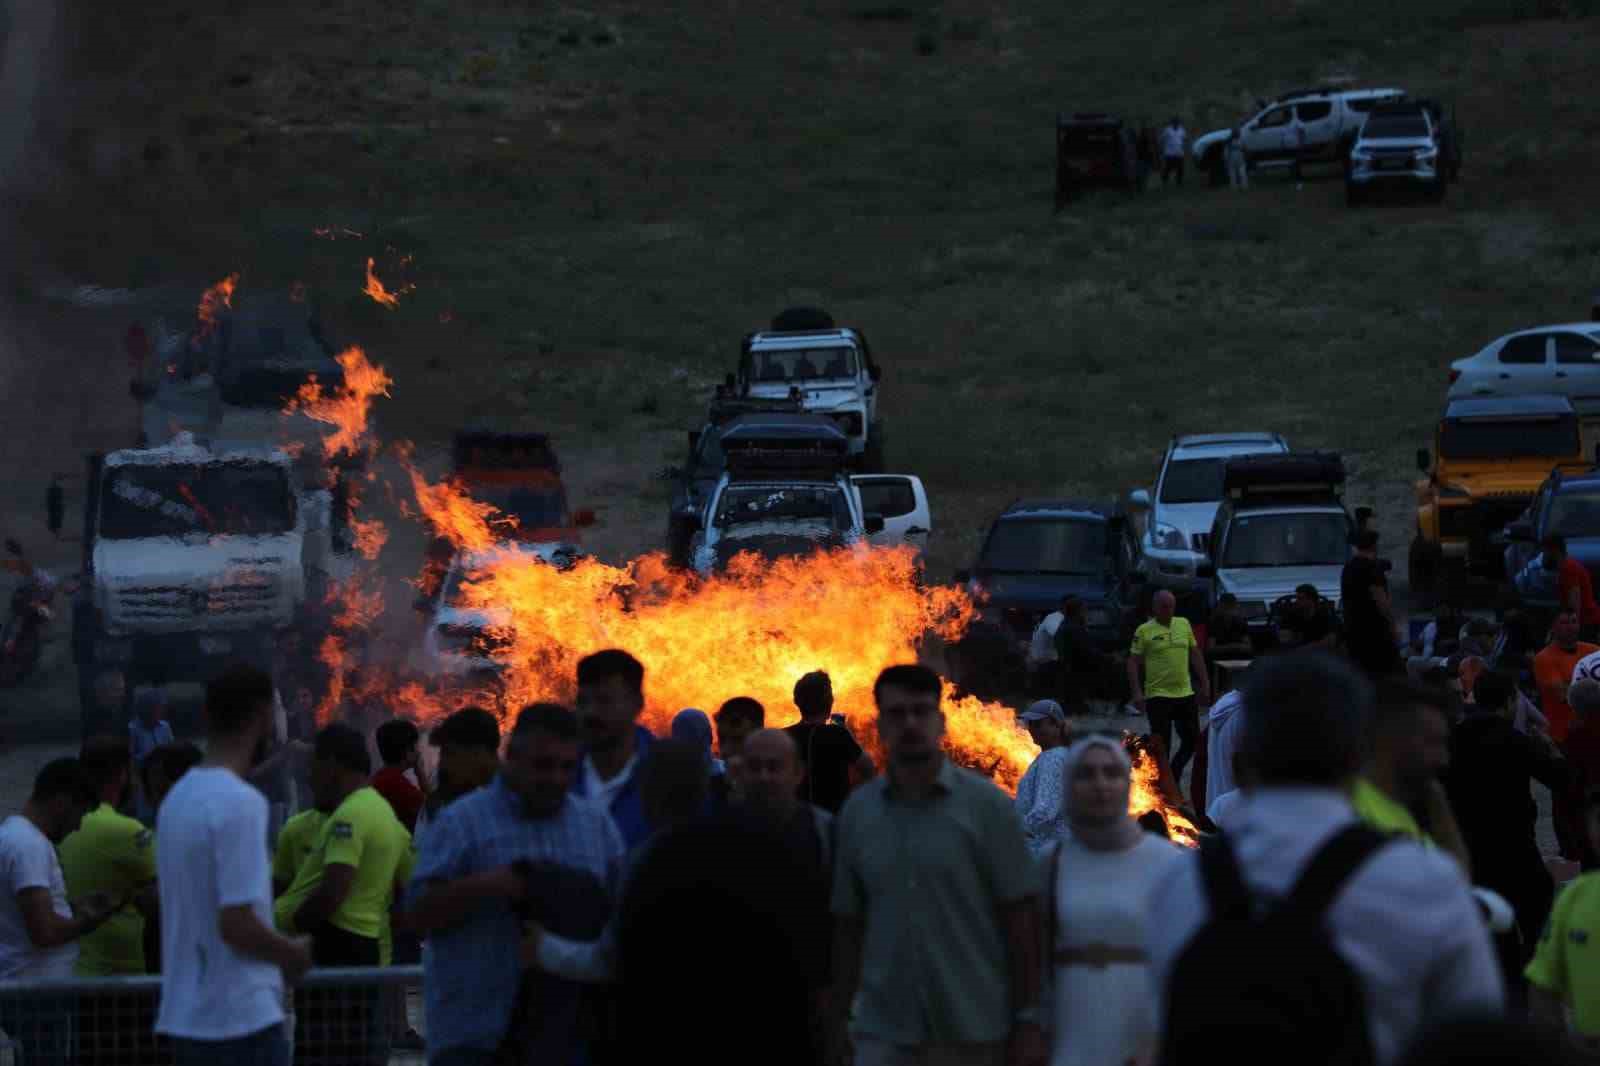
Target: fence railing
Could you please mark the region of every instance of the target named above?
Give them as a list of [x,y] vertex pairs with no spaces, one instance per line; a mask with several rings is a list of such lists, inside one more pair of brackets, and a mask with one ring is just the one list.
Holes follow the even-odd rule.
[[[159,975],[49,981],[0,981],[0,1066],[172,1066],[174,1058],[171,1042],[152,1031],[161,992]],[[420,966],[312,970],[291,992],[286,1032],[293,1046],[295,1066],[410,1066],[423,1062],[421,1051],[396,1049],[395,1044],[413,1024],[420,1030],[420,1003],[413,1001],[423,979]]]

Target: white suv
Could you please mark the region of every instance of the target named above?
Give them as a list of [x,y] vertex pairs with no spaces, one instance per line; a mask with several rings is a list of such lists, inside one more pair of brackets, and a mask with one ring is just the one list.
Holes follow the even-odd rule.
[[1433,201],[1443,200],[1447,186],[1445,162],[1442,157],[1440,133],[1430,112],[1422,106],[1401,104],[1377,108],[1368,116],[1352,149],[1345,179],[1348,204],[1355,206],[1380,188],[1418,188]]
[[1223,496],[1223,475],[1227,459],[1240,456],[1289,452],[1288,444],[1280,434],[1256,432],[1178,436],[1169,443],[1154,490],[1137,489],[1129,496],[1130,507],[1147,510],[1139,567],[1153,586],[1184,594],[1206,592],[1210,582],[1198,576],[1197,569],[1208,561],[1208,548],[1213,523]]
[[[1342,162],[1369,112],[1381,104],[1402,100],[1404,91],[1390,88],[1342,90],[1328,88],[1291,92],[1262,105],[1256,114],[1240,123],[1247,165],[1253,169],[1269,166],[1297,166],[1307,162]],[[1233,134],[1230,128],[1207,133],[1195,139],[1191,150],[1196,167],[1218,174],[1224,173],[1224,149]]]

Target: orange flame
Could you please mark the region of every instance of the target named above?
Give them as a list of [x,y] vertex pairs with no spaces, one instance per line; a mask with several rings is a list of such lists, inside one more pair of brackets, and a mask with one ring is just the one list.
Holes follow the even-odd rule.
[[414,291],[415,286],[411,284],[404,285],[393,291],[388,290],[374,272],[375,261],[373,257],[368,257],[366,264],[366,281],[363,291],[376,302],[391,309],[397,306],[401,295]]
[[382,368],[368,361],[362,349],[353,346],[336,357],[344,372],[344,384],[339,390],[326,390],[313,378],[301,387],[285,408],[284,414],[303,413],[317,421],[333,427],[333,432],[324,437],[324,446],[328,456],[356,455],[367,440],[368,423],[372,401],[379,396],[388,396],[392,380]]
[[194,339],[198,341],[203,340],[215,330],[219,314],[222,309],[232,309],[232,297],[240,277],[239,272],[233,272],[204,291],[197,308],[197,316],[198,324]]

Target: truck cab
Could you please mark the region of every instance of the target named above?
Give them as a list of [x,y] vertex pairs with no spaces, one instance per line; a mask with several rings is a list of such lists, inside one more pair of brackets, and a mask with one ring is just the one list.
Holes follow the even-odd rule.
[[1409,554],[1409,575],[1413,594],[1429,598],[1474,573],[1500,578],[1504,557],[1495,537],[1522,513],[1554,469],[1586,470],[1589,466],[1584,453],[1581,423],[1568,397],[1549,395],[1516,395],[1450,399],[1434,432],[1434,449],[1419,449],[1416,462],[1422,477],[1416,483],[1416,531]]
[[560,463],[547,433],[476,428],[456,432],[452,442],[452,473],[477,500],[493,505],[499,512],[516,520],[513,539],[527,544],[560,546],[570,555],[581,545],[581,530],[594,524],[594,513],[586,509],[574,512],[570,507]]
[[846,437],[851,464],[862,470],[881,470],[883,450],[878,411],[878,386],[881,375],[863,335],[851,328],[832,328],[808,330],[768,330],[749,334],[743,339],[735,384],[740,397],[771,400],[797,399],[806,412],[832,419]]
[[1208,544],[1209,561],[1200,572],[1212,581],[1210,604],[1213,608],[1224,593],[1236,596],[1254,641],[1270,642],[1276,632],[1278,606],[1292,598],[1298,587],[1311,584],[1336,613],[1342,609],[1340,585],[1344,566],[1351,554],[1354,524],[1340,496],[1345,477],[1341,456],[1324,451],[1242,457],[1228,461],[1223,476],[1224,498],[1216,514]]
[[[710,492],[692,531],[689,549],[692,568],[703,576],[719,572],[738,554],[752,552],[771,560],[839,547],[910,544],[920,552],[932,527],[925,489],[917,477],[888,474],[853,476],[847,473],[848,438],[833,419],[815,415],[778,415],[723,430],[719,440],[728,465]],[[866,511],[864,500],[886,500],[903,509],[892,526],[884,513]]]

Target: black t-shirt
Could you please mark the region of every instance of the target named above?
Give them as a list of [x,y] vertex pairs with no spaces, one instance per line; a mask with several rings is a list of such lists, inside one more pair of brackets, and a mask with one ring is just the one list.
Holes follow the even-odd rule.
[[1333,630],[1332,616],[1326,608],[1320,604],[1308,614],[1298,614],[1293,620],[1292,627],[1297,633],[1302,644],[1311,644],[1327,638]]
[[816,724],[801,722],[784,730],[794,740],[807,773],[800,789],[800,798],[830,813],[838,813],[850,789],[850,769],[860,758],[862,750],[847,729],[832,723]]
[[1341,578],[1341,595],[1346,626],[1352,633],[1382,627],[1384,623],[1373,599],[1372,590],[1376,588],[1388,590],[1387,578],[1375,559],[1357,555],[1351,558],[1345,565]]

